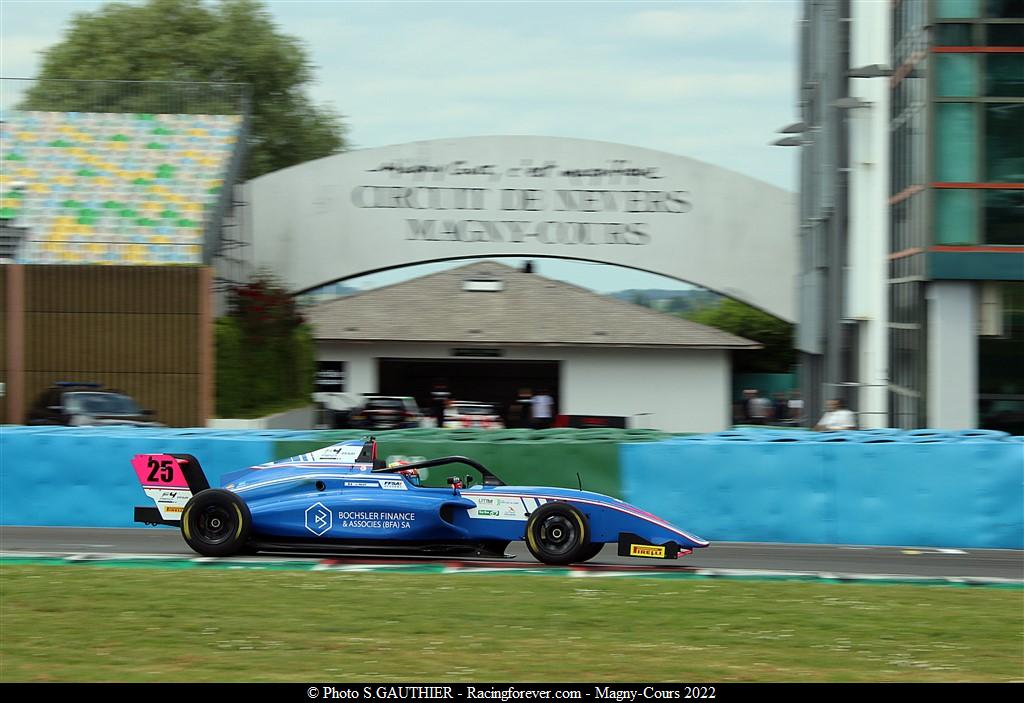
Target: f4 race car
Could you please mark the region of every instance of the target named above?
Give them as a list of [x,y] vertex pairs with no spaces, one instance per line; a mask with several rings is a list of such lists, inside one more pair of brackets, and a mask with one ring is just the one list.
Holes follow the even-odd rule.
[[[708,542],[626,502],[593,492],[563,488],[509,486],[479,462],[460,456],[449,456],[390,467],[376,457],[376,441],[346,441],[309,453],[223,475],[223,488],[211,488],[196,456],[180,454],[139,454],[131,461],[142,487],[157,507],[135,507],[135,522],[178,526],[188,546],[200,554],[217,557],[256,552],[413,553],[432,555],[468,555],[504,558],[509,542],[523,539],[532,555],[542,563],[563,565],[593,559],[606,543],[617,543],[620,556],[671,559],[708,546]],[[421,472],[455,463],[471,467],[481,474],[482,482],[475,482],[473,476],[449,476],[447,488],[421,486]]]

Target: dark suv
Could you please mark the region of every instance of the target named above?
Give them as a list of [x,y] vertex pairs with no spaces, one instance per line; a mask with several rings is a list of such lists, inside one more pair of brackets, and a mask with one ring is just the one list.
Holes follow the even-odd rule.
[[131,397],[115,391],[102,389],[101,385],[93,383],[60,382],[40,394],[29,410],[27,421],[30,425],[106,426],[115,425],[125,425],[159,427],[164,425],[152,420],[153,410],[142,410]]
[[364,397],[362,406],[353,410],[349,416],[349,426],[353,428],[379,430],[387,429],[414,428],[422,426],[423,417],[414,398],[405,396],[387,396],[373,395]]

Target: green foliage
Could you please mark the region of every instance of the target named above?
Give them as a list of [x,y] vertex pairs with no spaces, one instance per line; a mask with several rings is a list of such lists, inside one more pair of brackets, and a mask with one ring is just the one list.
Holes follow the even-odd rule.
[[[111,3],[97,10],[76,14],[62,41],[44,51],[39,79],[170,81],[213,84],[246,83],[251,87],[252,115],[248,171],[250,177],[342,151],[346,147],[341,117],[329,108],[313,104],[305,91],[315,72],[306,49],[299,40],[280,32],[260,0],[222,0],[212,6],[199,0],[150,0],[141,4]],[[239,96],[226,86],[93,83],[41,82],[35,84],[20,107],[34,110],[217,114],[238,110]]]
[[241,363],[241,355],[243,346],[241,331],[237,320],[229,317],[217,319],[215,326],[216,374],[216,412],[219,417],[237,417],[245,405],[246,380]]
[[761,343],[764,348],[760,350],[747,350],[736,352],[734,358],[734,373],[789,373],[796,362],[796,354],[793,344],[794,326],[759,310],[736,300],[724,298],[718,304],[681,315],[687,319]]
[[268,276],[259,275],[250,282],[237,287],[230,293],[229,315],[217,321],[216,333],[217,385],[217,414],[221,417],[254,417],[308,403],[313,389],[315,366],[315,354],[312,332],[295,308],[294,299]]

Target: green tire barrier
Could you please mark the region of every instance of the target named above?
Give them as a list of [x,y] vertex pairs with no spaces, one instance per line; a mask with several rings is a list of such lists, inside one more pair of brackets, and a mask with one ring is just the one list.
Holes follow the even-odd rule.
[[[624,442],[657,441],[670,438],[670,434],[651,430],[581,429],[552,428],[545,430],[414,429],[373,432],[378,442],[378,457],[431,458],[452,455],[466,456],[482,463],[509,485],[577,487],[621,498],[619,462],[619,445]],[[363,437],[369,432],[361,430],[309,432],[309,438],[276,441],[273,449],[275,458],[282,459],[313,451],[338,441]],[[431,468],[423,479],[424,486],[445,486],[450,475],[471,475],[478,484],[481,480],[480,473],[464,465]]]

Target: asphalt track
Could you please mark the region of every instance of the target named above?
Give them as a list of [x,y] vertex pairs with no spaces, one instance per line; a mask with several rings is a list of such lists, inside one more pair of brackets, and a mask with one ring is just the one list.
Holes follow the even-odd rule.
[[[806,575],[827,578],[891,577],[917,579],[947,579],[971,581],[1024,583],[1024,550],[966,549],[944,549],[925,547],[886,547],[741,543],[718,542],[673,561],[619,557],[611,545],[587,565],[610,570],[643,567],[669,570],[682,569],[697,573],[710,572],[721,575]],[[30,555],[159,555],[191,558],[196,556],[184,543],[178,531],[170,528],[110,529],[85,528],[12,527],[0,527],[0,552],[7,556]],[[537,564],[522,543],[512,543],[507,551],[516,558],[502,562],[484,562],[489,566],[505,564],[512,568]],[[360,561],[373,561],[373,557],[359,556]],[[379,557],[383,564],[394,557]],[[468,564],[477,563],[471,559],[459,559]]]

